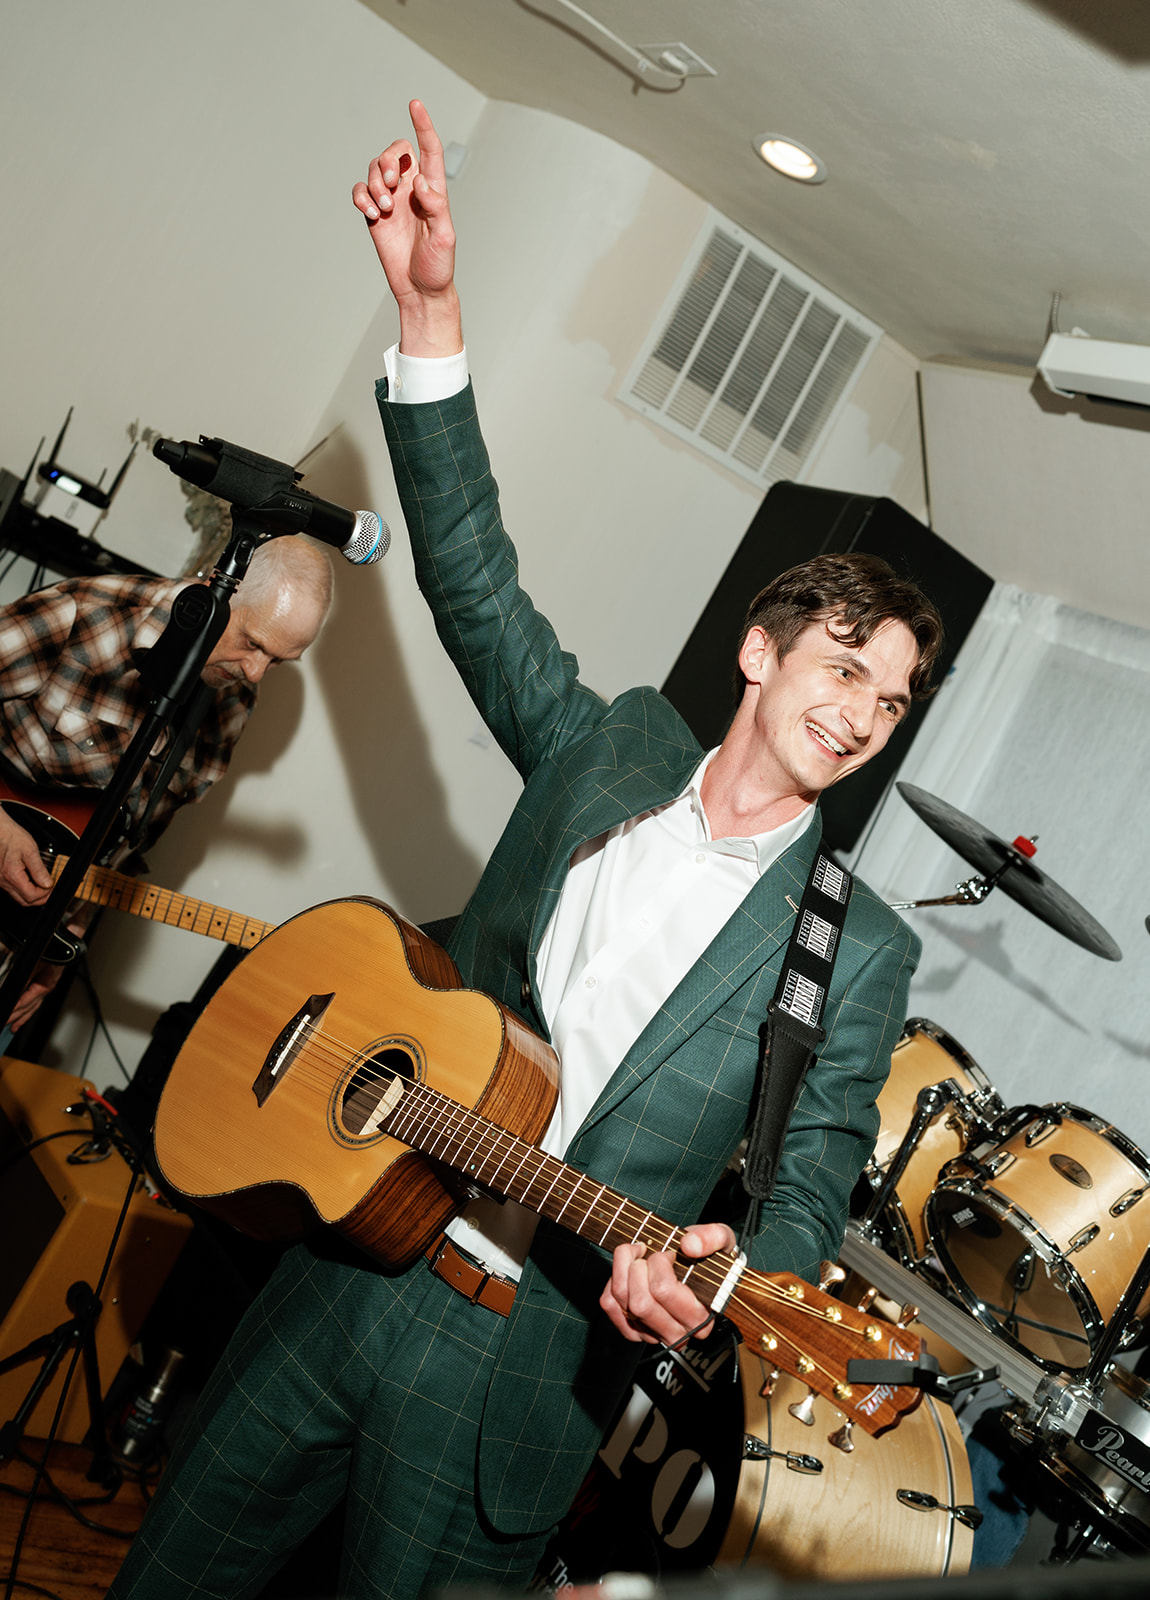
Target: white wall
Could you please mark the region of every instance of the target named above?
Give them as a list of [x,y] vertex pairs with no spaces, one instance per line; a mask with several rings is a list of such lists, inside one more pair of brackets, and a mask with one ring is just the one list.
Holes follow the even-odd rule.
[[1050,595],[1103,617],[1150,627],[1150,539],[1146,538],[1150,503],[1150,413],[1055,397],[1035,375],[983,371],[933,364],[923,368],[923,399],[935,530],[996,578],[1031,592]]
[[[371,155],[406,126],[405,100],[418,93],[469,157],[453,191],[468,344],[491,449],[529,586],[602,693],[662,678],[756,509],[760,492],[647,423],[612,398],[703,224],[705,204],[633,154],[563,120],[481,98],[353,1],[204,0],[190,28],[184,8],[126,0],[101,9],[52,1],[15,7],[23,77],[0,109],[6,127],[15,220],[4,231],[5,270],[38,333],[17,334],[6,321],[8,383],[0,397],[0,461],[17,471],[73,399],[77,471],[117,462],[132,418],[182,438],[207,431],[288,460],[339,427],[309,471],[309,488],[398,520],[371,391],[396,324],[373,254],[346,196]],[[272,921],[339,893],[376,893],[419,921],[453,912],[465,901],[515,796],[518,781],[481,731],[432,634],[398,529],[394,551],[379,568],[339,571],[336,615],[302,668],[273,676],[227,777],[202,806],[180,816],[151,860],[155,881]],[[897,496],[915,513],[924,503],[914,416],[914,362],[885,341],[812,470],[821,485]],[[207,940],[108,915],[92,956],[99,992],[122,1058],[133,1068],[157,1014],[190,994],[219,951]],[[151,457],[136,463],[104,535],[111,546],[146,560],[161,531],[174,568],[187,547],[178,485]],[[78,40],[83,61],[45,104],[36,71],[62,37]],[[77,1005],[53,1040],[57,1062],[78,1067],[89,1025]],[[86,1071],[100,1084],[118,1079],[102,1041]],[[66,199],[83,193],[83,237],[77,241]],[[57,331],[51,309],[61,300],[72,309]]]

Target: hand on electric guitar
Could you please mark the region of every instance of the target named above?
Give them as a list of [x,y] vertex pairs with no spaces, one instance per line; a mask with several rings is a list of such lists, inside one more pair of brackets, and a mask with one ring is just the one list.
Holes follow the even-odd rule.
[[[613,1254],[612,1275],[599,1301],[602,1308],[615,1327],[628,1341],[673,1346],[689,1335],[696,1338],[706,1337],[713,1325],[705,1307],[675,1273],[673,1256],[665,1252],[650,1252],[641,1244],[628,1242],[617,1247]],[[735,1235],[726,1224],[698,1224],[683,1231],[680,1254],[698,1260],[719,1251],[736,1249]]]
[[30,833],[16,822],[4,808],[0,806],[0,888],[20,904],[26,906],[41,905],[47,898],[52,886],[52,877],[42,858],[40,846]]

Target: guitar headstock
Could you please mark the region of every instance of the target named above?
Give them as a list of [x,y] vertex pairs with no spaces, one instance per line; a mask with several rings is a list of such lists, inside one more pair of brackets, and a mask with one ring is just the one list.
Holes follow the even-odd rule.
[[791,1274],[766,1274],[747,1270],[724,1308],[725,1315],[736,1325],[748,1348],[781,1370],[799,1378],[874,1436],[896,1426],[901,1417],[915,1408],[923,1397],[920,1388],[847,1382],[847,1362],[855,1358],[914,1361],[921,1350],[921,1339],[907,1330],[836,1299]]

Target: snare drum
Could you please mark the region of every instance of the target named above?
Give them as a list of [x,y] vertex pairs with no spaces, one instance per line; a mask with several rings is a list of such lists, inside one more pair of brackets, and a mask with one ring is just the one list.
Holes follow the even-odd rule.
[[940,1112],[926,1127],[901,1176],[881,1221],[889,1227],[894,1249],[905,1265],[915,1265],[929,1253],[923,1210],[942,1168],[1003,1114],[1005,1108],[982,1069],[949,1034],[925,1018],[911,1018],[892,1054],[890,1075],[877,1101],[881,1124],[874,1155],[865,1172],[873,1190],[877,1190],[912,1123],[920,1090],[950,1078],[961,1090],[960,1098]]
[[[1020,1108],[1000,1130],[1003,1138],[951,1163],[926,1204],[926,1226],[931,1243],[952,1285],[978,1319],[1050,1370],[1084,1369],[1150,1244],[1150,1162],[1135,1145],[1104,1120],[1069,1103],[1040,1108]],[[1136,1313],[1145,1313],[1149,1293]]]
[[1074,1439],[1064,1438],[1042,1454],[1041,1461],[1064,1483],[1086,1499],[1096,1513],[1104,1517],[1138,1550],[1150,1549],[1150,1396],[1147,1383],[1119,1365],[1111,1367],[1100,1388],[1098,1403]]
[[[779,1376],[768,1399],[759,1394],[769,1370],[760,1357],[744,1349],[740,1354],[747,1444],[732,1517],[715,1565],[722,1567],[767,1566],[787,1580],[866,1578],[964,1573],[969,1568],[974,1532],[956,1513],[969,1514],[972,1500],[971,1475],[962,1436],[950,1406],[936,1404],[929,1395],[893,1429],[876,1438],[855,1427],[849,1453],[840,1448],[844,1416],[825,1398],[808,1399],[809,1389],[797,1378]],[[803,1470],[802,1458],[820,1463],[822,1471]]]

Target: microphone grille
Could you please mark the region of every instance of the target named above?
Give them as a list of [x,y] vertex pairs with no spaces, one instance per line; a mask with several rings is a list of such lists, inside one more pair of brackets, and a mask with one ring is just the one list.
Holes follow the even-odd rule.
[[342,548],[341,552],[348,561],[354,564],[371,564],[381,560],[389,548],[391,537],[389,527],[375,511],[358,510],[356,514],[355,530],[351,538]]

